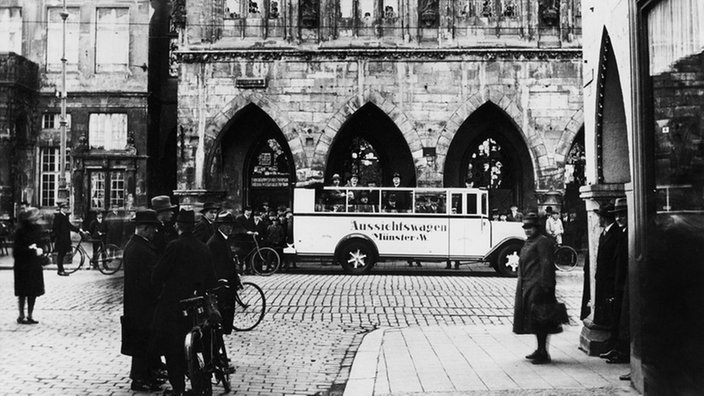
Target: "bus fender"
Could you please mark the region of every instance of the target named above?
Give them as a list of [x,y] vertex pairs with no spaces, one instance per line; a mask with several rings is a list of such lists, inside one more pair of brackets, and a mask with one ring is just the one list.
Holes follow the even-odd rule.
[[379,251],[377,246],[374,241],[365,234],[357,233],[352,233],[354,234],[349,234],[342,238],[335,247],[335,251],[334,256],[337,258],[340,249],[347,241],[355,239],[360,239],[364,240],[369,243],[373,250],[375,258],[377,262],[379,255]]
[[509,237],[502,240],[498,243],[493,246],[483,257],[483,261],[493,262],[493,256],[500,250],[505,246],[510,243],[515,243],[524,244],[525,240],[520,238],[514,237]]

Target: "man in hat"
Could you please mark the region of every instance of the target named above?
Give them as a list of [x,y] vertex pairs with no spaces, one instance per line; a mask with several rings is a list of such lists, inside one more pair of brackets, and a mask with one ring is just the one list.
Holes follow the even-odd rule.
[[599,224],[603,229],[599,238],[595,274],[595,293],[593,306],[594,310],[594,323],[611,328],[611,314],[614,302],[615,292],[614,288],[616,267],[616,254],[621,232],[618,226],[615,222],[614,207],[612,203],[608,203],[593,211],[599,216]]
[[69,219],[70,207],[67,201],[59,202],[59,210],[54,217],[52,227],[52,235],[54,239],[54,251],[57,252],[57,272],[59,276],[68,276],[64,269],[64,262],[66,254],[70,253],[72,248],[70,232],[82,233],[82,230],[72,224]]
[[173,389],[171,394],[178,395],[183,395],[185,390],[185,356],[183,343],[190,326],[189,319],[183,316],[179,307],[179,301],[192,297],[195,293],[203,294],[205,289],[215,287],[216,281],[211,252],[206,245],[192,235],[195,224],[195,215],[193,210],[182,210],[178,214],[176,220],[176,228],[179,235],[177,239],[169,243],[163,256],[158,262],[153,273],[152,280],[154,284],[161,287],[161,292],[156,306],[153,324],[154,329],[157,352],[165,356],[168,373],[168,377]]
[[176,238],[177,234],[172,221],[173,216],[176,205],[172,205],[169,196],[165,195],[156,196],[151,199],[151,204],[152,208],[157,214],[157,218],[159,222],[156,229],[156,233],[153,239],[153,243],[160,255],[164,253],[167,244]]
[[235,223],[235,219],[233,215],[225,212],[220,214],[216,217],[215,222],[217,229],[208,241],[207,245],[212,255],[214,269],[216,278],[229,280],[230,289],[223,289],[218,295],[218,306],[223,318],[223,334],[230,334],[232,331],[232,325],[234,317],[234,308],[235,290],[241,287],[241,283],[234,264],[231,250],[228,241],[232,233]]
[[131,221],[135,226],[135,233],[128,241],[123,252],[124,268],[124,315],[121,319],[123,331],[121,353],[132,357],[130,374],[131,390],[149,392],[157,390],[163,381],[158,381],[154,375],[160,368],[161,362],[159,357],[148,347],[151,336],[150,326],[152,322],[158,295],[158,289],[151,281],[153,269],[158,259],[158,253],[152,242],[158,225],[157,214],[153,209],[139,210]]
[[333,175],[331,179],[332,182],[331,186],[338,187],[340,187],[341,179],[340,175],[337,173],[333,174]]
[[399,188],[401,184],[401,178],[399,173],[398,172],[394,172],[392,176],[392,186],[396,188]]
[[522,222],[524,217],[522,212],[518,211],[518,207],[516,205],[512,205],[510,208],[510,212],[508,216],[507,217],[507,221],[512,222]]
[[628,289],[628,244],[627,221],[627,204],[625,198],[617,198],[612,212],[618,225],[618,238],[615,256],[614,289],[614,295],[612,304],[611,319],[611,331],[609,343],[613,348],[599,357],[607,358],[607,363],[625,363],[629,361],[629,312]]
[[245,206],[242,214],[235,219],[236,223],[239,227],[237,228],[252,232],[255,231],[255,224],[252,207],[250,206]]
[[195,237],[203,243],[207,243],[210,238],[215,232],[215,227],[213,223],[220,209],[220,206],[213,202],[210,201],[205,203],[201,211],[202,215],[201,219],[196,225],[193,232]]
[[552,238],[558,245],[562,245],[562,237],[564,233],[564,230],[562,222],[560,218],[560,213],[558,210],[554,210],[548,218],[546,218],[545,224],[545,228],[546,234]]

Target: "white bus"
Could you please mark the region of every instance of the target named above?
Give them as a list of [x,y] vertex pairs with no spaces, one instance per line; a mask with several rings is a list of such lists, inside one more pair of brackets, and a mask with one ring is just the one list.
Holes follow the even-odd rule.
[[520,222],[490,221],[488,210],[488,192],[482,189],[470,188],[410,188],[326,187],[319,189],[295,188],[294,193],[294,251],[297,256],[331,257],[340,263],[346,273],[355,274],[369,273],[377,261],[389,259],[397,259],[425,261],[487,261],[503,276],[516,276],[519,252],[526,238]]

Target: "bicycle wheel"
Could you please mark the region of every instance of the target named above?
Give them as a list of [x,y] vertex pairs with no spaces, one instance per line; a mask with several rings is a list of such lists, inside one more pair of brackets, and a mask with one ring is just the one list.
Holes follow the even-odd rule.
[[224,342],[222,336],[222,332],[218,331],[217,333],[218,341],[220,346],[218,349],[218,361],[215,363],[218,368],[216,372],[216,377],[218,381],[222,384],[225,393],[229,393],[232,389],[230,375],[234,373],[234,369],[230,365],[230,359],[228,358]]
[[280,265],[280,257],[274,248],[265,247],[261,247],[252,254],[251,259],[251,265],[254,272],[259,275],[268,276],[276,272]]
[[243,282],[241,289],[237,290],[235,301],[235,310],[233,324],[233,328],[238,331],[248,331],[253,329],[260,323],[264,316],[266,307],[265,295],[261,288],[256,284],[249,282]]
[[64,256],[64,269],[65,273],[70,274],[75,272],[82,267],[85,261],[85,255],[79,244],[78,246],[73,247],[71,251]]
[[186,336],[184,345],[187,363],[187,369],[191,384],[191,387],[194,395],[201,395],[208,396],[212,395],[212,390],[211,375],[205,368],[205,360],[204,351],[207,345],[204,345],[202,333],[200,331],[192,330]]
[[557,247],[554,254],[555,266],[558,270],[567,272],[571,271],[575,268],[577,261],[577,254],[575,250],[569,246],[563,245]]
[[110,275],[115,273],[122,267],[123,259],[123,250],[115,244],[107,244],[102,248],[100,250],[97,258],[98,268],[103,274]]

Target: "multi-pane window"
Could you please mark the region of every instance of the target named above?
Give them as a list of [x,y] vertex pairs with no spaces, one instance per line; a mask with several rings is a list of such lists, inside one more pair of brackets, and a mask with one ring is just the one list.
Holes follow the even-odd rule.
[[[58,191],[60,168],[59,170],[60,159],[59,155],[60,151],[58,147],[45,147],[40,150],[40,200],[41,206],[47,207],[55,205],[58,198]],[[66,168],[68,171],[68,166]]]
[[117,113],[91,113],[89,120],[89,144],[90,148],[110,150],[120,150],[124,149],[127,143],[127,114]]
[[[64,8],[53,7],[48,9],[47,22],[47,70],[54,71],[60,70],[61,66],[63,31],[63,21],[60,15]],[[79,53],[78,49],[79,39],[79,8],[67,8],[68,16],[66,22],[66,52],[67,66],[75,68],[78,63]]]
[[21,8],[15,7],[2,7],[0,10],[0,52],[14,52],[18,54],[22,54],[22,15]]
[[125,176],[124,172],[118,172],[114,171],[110,173],[111,177],[110,182],[110,203],[111,207],[124,207],[125,201]]
[[125,70],[129,62],[129,8],[98,8],[96,12],[97,14],[96,37],[96,72]]
[[[60,128],[61,115],[57,113],[45,113],[42,117],[42,129],[56,129]],[[66,115],[67,128],[71,128],[71,114]]]
[[105,187],[106,172],[100,171],[91,172],[90,180],[91,184],[90,193],[91,200],[90,201],[90,205],[91,209],[102,210],[106,210],[105,201]]
[[[126,195],[125,188],[125,175],[124,171],[116,170],[110,171],[92,171],[90,174],[90,205],[92,210],[105,210],[114,207],[121,208],[125,206],[125,199]],[[106,206],[106,201],[109,197],[109,201]]]

